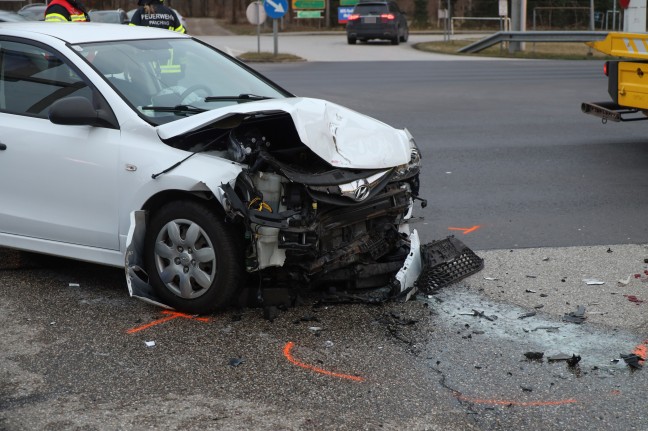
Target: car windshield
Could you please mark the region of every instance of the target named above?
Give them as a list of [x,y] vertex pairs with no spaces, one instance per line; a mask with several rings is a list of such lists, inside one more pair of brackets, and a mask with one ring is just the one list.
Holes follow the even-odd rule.
[[263,99],[289,97],[288,93],[213,48],[189,38],[171,39],[113,41],[105,43],[91,43],[75,45],[74,49],[101,74],[116,90],[143,118],[154,124],[162,124],[197,113],[233,104],[250,102]]

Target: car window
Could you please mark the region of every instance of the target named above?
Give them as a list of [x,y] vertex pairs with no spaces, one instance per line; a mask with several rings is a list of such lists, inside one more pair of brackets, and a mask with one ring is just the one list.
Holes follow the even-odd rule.
[[0,41],[0,110],[6,112],[47,118],[48,110],[52,103],[64,97],[73,96],[83,96],[92,101],[92,91],[88,86],[71,67],[64,62],[55,54],[37,46],[13,41]]
[[388,13],[389,10],[386,4],[360,4],[355,7],[354,13],[361,15],[380,15],[384,13]]

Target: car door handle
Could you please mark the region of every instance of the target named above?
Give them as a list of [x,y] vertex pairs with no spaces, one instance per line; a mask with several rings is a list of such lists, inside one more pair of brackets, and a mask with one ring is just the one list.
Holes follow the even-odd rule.
[[6,150],[7,147],[6,144],[0,143],[0,151],[5,150]]

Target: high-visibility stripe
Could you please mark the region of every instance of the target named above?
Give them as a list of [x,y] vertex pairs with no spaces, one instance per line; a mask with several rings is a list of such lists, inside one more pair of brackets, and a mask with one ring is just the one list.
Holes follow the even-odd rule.
[[604,40],[588,42],[586,44],[595,49],[605,54],[613,56],[640,59],[648,59],[648,34],[634,33],[610,32]]
[[45,21],[50,22],[66,22],[68,21],[63,15],[54,13],[50,13],[46,15],[45,20]]

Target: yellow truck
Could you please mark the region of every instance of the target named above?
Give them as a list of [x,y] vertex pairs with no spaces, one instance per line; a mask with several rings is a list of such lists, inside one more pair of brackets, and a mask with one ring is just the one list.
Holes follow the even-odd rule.
[[605,102],[583,102],[581,108],[584,113],[602,118],[603,122],[612,121],[618,122],[625,121],[636,121],[648,119],[648,34],[640,33],[610,32],[604,40],[587,42],[589,46],[601,52],[621,59],[605,61],[604,72],[608,77],[608,92],[612,100]]

